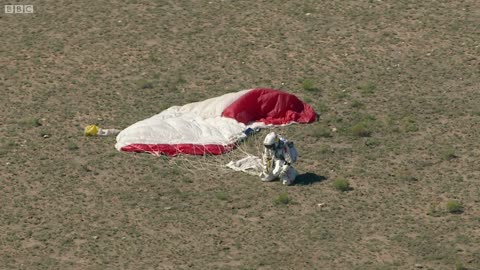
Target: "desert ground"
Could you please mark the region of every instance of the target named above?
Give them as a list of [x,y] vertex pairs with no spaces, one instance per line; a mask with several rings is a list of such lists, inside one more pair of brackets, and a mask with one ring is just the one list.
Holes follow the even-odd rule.
[[[480,269],[480,0],[426,0],[238,1],[228,0],[30,1],[4,1],[0,15],[0,269],[453,269]],[[301,173],[294,186],[283,186],[279,181],[264,183],[256,177],[215,167],[234,153],[222,157],[176,158],[119,152],[114,148],[115,138],[84,137],[83,128],[89,124],[122,129],[167,108],[254,87],[277,88],[299,96],[320,114],[319,122],[274,129],[295,142],[301,156],[295,166]],[[35,12],[28,14],[6,14],[3,5],[32,4]],[[256,134],[261,139],[267,131]]]

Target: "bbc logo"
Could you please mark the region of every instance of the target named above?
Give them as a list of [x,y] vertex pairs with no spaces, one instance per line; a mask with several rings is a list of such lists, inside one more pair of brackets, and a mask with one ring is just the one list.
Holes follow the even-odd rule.
[[5,5],[5,13],[33,13],[33,5]]

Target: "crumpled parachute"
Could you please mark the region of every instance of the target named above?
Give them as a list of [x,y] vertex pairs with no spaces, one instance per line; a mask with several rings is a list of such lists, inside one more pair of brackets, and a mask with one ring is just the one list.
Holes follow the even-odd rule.
[[233,150],[240,141],[246,138],[251,131],[274,126],[281,126],[296,123],[311,123],[317,119],[317,115],[310,105],[303,102],[294,95],[278,90],[262,88],[257,88],[227,94],[202,101],[179,106],[173,106],[152,117],[138,122],[121,131],[117,136],[117,142],[115,146],[119,151],[134,152],[146,152],[157,155],[175,156],[180,154],[199,155],[219,155]]

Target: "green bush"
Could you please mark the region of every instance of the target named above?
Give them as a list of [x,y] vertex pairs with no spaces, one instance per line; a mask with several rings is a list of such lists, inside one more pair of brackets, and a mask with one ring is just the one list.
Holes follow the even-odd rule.
[[357,86],[357,89],[359,89],[363,95],[370,95],[374,93],[377,88],[377,87],[374,82],[366,82]]
[[455,270],[467,270],[467,269],[462,262],[458,261],[455,263]]
[[372,133],[367,124],[363,122],[361,122],[356,124],[351,128],[351,130],[352,134],[357,137],[367,137],[371,136],[371,132]]
[[154,83],[151,81],[149,81],[142,79],[138,81],[137,84],[140,89],[150,89],[154,88]]
[[462,213],[464,209],[464,207],[461,202],[454,200],[449,200],[448,202],[447,200],[446,208],[449,213],[458,214]]
[[382,143],[380,139],[376,138],[368,138],[367,140],[366,138],[365,144],[366,146],[371,147],[375,147],[381,145],[381,143]]
[[37,127],[42,126],[41,122],[39,118],[24,118],[26,119],[22,119],[18,122],[22,125],[27,126]]
[[403,127],[404,131],[408,133],[409,132],[415,132],[419,130],[419,128],[416,122],[416,120],[410,117],[406,117],[402,119],[403,123]]
[[74,143],[69,143],[67,147],[69,149],[67,150],[75,151],[73,150],[77,150],[79,149],[78,145],[77,145]]
[[317,138],[327,138],[332,137],[331,131],[328,127],[322,126],[316,126],[310,130],[310,135]]
[[315,83],[311,80],[310,80],[307,79],[302,82],[302,86],[303,90],[311,92],[319,90],[318,89],[315,85]]
[[319,148],[318,153],[323,154],[331,153],[332,151],[329,145],[321,145]]
[[352,107],[355,108],[359,108],[363,107],[363,103],[361,103],[361,102],[357,100],[353,100],[351,104]]
[[440,217],[444,215],[445,214],[444,211],[443,211],[436,206],[437,205],[432,204],[430,207],[428,212],[427,215],[434,217]]
[[216,198],[220,200],[224,201],[228,200],[228,196],[225,192],[221,191],[220,192],[216,192],[215,195]]
[[276,199],[275,197],[274,203],[277,205],[286,205],[292,202],[291,201],[291,200],[286,192],[282,192],[284,193],[280,193]]
[[458,157],[455,153],[455,149],[451,147],[450,148],[443,150],[441,155],[443,160],[450,160],[454,159]]
[[347,191],[352,190],[352,189],[348,180],[344,179],[336,179],[333,183],[333,187],[337,190],[342,192],[346,192]]
[[36,118],[34,118],[30,121],[32,121],[32,125],[36,127],[40,126],[42,125],[40,121],[40,119]]

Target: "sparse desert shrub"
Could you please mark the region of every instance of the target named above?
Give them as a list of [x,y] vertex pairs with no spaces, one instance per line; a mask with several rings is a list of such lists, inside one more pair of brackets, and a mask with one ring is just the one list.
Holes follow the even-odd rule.
[[305,80],[303,80],[302,85],[302,89],[306,91],[312,92],[314,91],[318,91],[318,89],[315,85],[314,81],[307,79]]
[[419,180],[415,174],[415,173],[413,170],[409,169],[405,169],[401,170],[396,173],[397,177],[398,180],[404,182],[415,182]]
[[321,145],[318,152],[321,154],[326,154],[332,152],[332,151],[329,145]]
[[391,132],[397,133],[401,131],[400,126],[399,126],[395,117],[390,115],[386,119],[386,123],[385,123],[388,128]]
[[25,126],[37,127],[42,125],[39,118],[27,118],[20,120],[20,124],[24,125]]
[[286,205],[292,202],[291,201],[291,200],[286,192],[282,192],[275,198],[274,203],[277,205]]
[[343,192],[344,192],[348,191],[352,189],[348,180],[344,179],[336,179],[333,183],[333,187],[337,190]]
[[337,100],[343,100],[349,97],[349,94],[348,93],[344,91],[339,91],[341,92],[337,92],[334,94],[334,98]]
[[367,137],[371,136],[371,132],[372,133],[367,124],[363,122],[362,122],[355,124],[351,129],[352,135],[356,136],[357,137]]
[[185,176],[181,178],[181,181],[185,183],[193,183],[193,180],[190,178]]
[[442,151],[441,156],[443,160],[450,160],[454,159],[458,157],[455,153],[455,149],[451,147]]
[[42,125],[39,118],[33,118],[32,121],[32,125],[36,127],[40,126]]
[[331,131],[328,127],[322,126],[317,126],[313,128],[312,128],[310,132],[310,135],[317,138],[327,138],[332,137]]
[[153,51],[150,51],[150,52],[148,56],[148,60],[152,62],[153,63],[158,63],[160,61]]
[[359,108],[363,107],[363,103],[361,103],[361,102],[357,100],[353,100],[351,104],[352,107],[355,108]]
[[402,119],[403,124],[403,128],[405,132],[415,132],[419,130],[419,128],[416,122],[416,120],[410,117],[406,117]]
[[306,97],[302,100],[305,100],[303,101],[309,104],[313,102],[313,101],[310,97]]
[[323,103],[318,103],[317,101],[316,107],[317,111],[321,113],[324,113],[328,111],[329,110],[327,105]]
[[446,208],[449,213],[458,214],[462,213],[464,209],[464,207],[461,202],[454,200],[449,200],[448,202],[447,200]]
[[153,82],[145,80],[142,79],[137,82],[138,87],[141,89],[152,89],[154,86]]
[[455,270],[467,270],[467,269],[462,262],[458,261],[455,263]]
[[366,95],[370,95],[374,93],[377,88],[375,84],[376,83],[370,82],[365,82],[367,83],[363,83],[357,86],[357,90],[358,88],[360,90],[362,94]]
[[381,143],[380,139],[374,138],[369,138],[365,141],[365,145],[369,147],[375,147],[381,145]]
[[429,209],[427,215],[434,217],[440,217],[444,215],[445,213],[442,209],[438,207],[434,204],[432,204]]
[[13,140],[5,138],[6,137],[0,137],[0,156],[3,156],[8,154],[10,150],[17,146],[17,145]]
[[224,192],[222,191],[217,192],[215,193],[215,197],[220,200],[224,201],[228,200],[228,195]]
[[69,149],[67,150],[75,151],[73,150],[77,150],[80,148],[74,143],[69,143],[67,147]]

